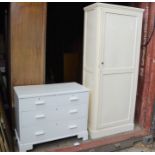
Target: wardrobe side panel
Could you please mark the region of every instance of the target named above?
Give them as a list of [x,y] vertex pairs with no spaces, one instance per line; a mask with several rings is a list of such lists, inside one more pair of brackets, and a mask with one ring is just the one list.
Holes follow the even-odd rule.
[[95,75],[97,63],[96,59],[97,51],[98,46],[97,45],[98,36],[97,35],[98,28],[97,19],[98,14],[96,13],[98,12],[97,9],[93,9],[95,10],[85,11],[84,30],[84,52],[83,69],[83,83],[86,87],[90,89],[90,96],[89,109],[89,120],[88,124],[92,126],[89,128],[93,128],[95,120],[95,117],[91,115],[90,114],[94,114],[95,110],[95,103],[94,105],[95,99]]

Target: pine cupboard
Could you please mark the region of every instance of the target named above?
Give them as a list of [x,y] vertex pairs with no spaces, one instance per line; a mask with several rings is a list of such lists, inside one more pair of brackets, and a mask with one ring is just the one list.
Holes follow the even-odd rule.
[[143,9],[122,6],[118,6],[107,4],[100,3],[96,3],[91,5],[84,8],[85,13],[84,30],[84,47],[83,70],[83,83],[86,87],[90,89],[89,117],[88,126],[91,138],[97,138],[114,134],[127,131],[134,129],[134,121],[135,105],[137,85],[138,76],[139,58],[140,53],[141,33]]

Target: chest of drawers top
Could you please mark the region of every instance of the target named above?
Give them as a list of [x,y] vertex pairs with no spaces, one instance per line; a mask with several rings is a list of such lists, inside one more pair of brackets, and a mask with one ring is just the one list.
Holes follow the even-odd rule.
[[45,96],[60,95],[72,93],[75,93],[88,92],[88,89],[81,85],[75,82],[70,82],[72,83],[66,83],[52,84],[36,85],[19,86],[14,87],[14,90],[17,96],[22,99],[23,98],[28,98],[41,96]]

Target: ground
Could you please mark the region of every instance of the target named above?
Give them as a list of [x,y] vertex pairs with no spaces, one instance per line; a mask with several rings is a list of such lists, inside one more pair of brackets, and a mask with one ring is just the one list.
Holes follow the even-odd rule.
[[126,149],[121,150],[118,152],[155,152],[155,141],[153,144],[145,145],[141,142],[137,142],[139,143],[134,144],[134,146]]
[[[155,152],[155,140],[151,139],[151,141],[147,138],[151,138],[149,134],[148,136],[148,133],[142,130],[137,127],[134,131],[121,133],[122,134],[117,134],[112,136],[108,136],[100,139],[93,140],[93,142],[90,138],[86,141],[84,141],[80,138],[79,140],[76,136],[52,141],[35,145],[34,145],[32,150],[28,150],[31,152],[44,152],[63,151],[70,151],[81,150],[86,149],[86,150],[83,151],[96,152],[103,152],[116,151],[117,148],[117,152]],[[18,151],[17,146],[17,142],[15,139],[15,150]],[[143,142],[143,141],[147,143],[148,144],[148,142],[153,142],[153,143],[148,145],[144,145]],[[91,148],[93,149],[88,149],[88,151],[86,148]],[[93,146],[97,146],[97,148],[95,147]],[[76,146],[76,147],[73,146],[77,145]],[[117,138],[117,142],[116,140]]]
[[[39,152],[42,151],[40,152],[44,151],[42,152],[46,151],[50,151],[51,149],[51,152],[53,148],[59,148],[73,145],[77,144],[78,141],[79,145],[81,141],[82,142],[81,140],[77,140],[77,139],[73,137],[74,138],[69,138],[55,141],[42,144],[34,146],[34,149],[30,151],[38,152],[39,150]],[[139,142],[135,143],[132,147],[127,148],[117,151],[118,152],[155,152],[155,142],[151,144],[147,145],[143,144],[142,140],[141,142]]]

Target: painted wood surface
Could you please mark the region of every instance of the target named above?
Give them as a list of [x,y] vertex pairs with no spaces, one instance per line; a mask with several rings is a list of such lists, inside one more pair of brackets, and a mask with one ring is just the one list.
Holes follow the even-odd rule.
[[89,121],[89,129],[91,138],[97,138],[114,134],[127,131],[134,129],[134,121],[135,103],[137,87],[138,72],[139,66],[140,43],[141,39],[141,32],[143,9],[139,9],[131,7],[126,7],[114,5],[105,4],[101,3],[95,3],[85,8],[85,16],[84,47],[83,84],[91,90],[90,93]]

